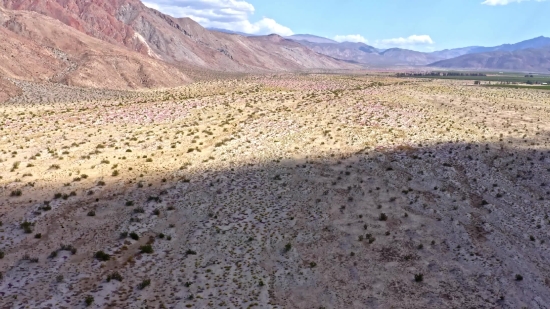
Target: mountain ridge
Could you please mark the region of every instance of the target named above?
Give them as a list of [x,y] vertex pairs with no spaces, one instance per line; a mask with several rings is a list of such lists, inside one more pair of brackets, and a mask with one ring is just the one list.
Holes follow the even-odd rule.
[[317,53],[293,41],[284,39],[271,40],[254,37],[246,37],[208,30],[189,18],[176,18],[147,7],[140,0],[32,0],[0,0],[0,6],[15,12],[34,12],[54,19],[78,32],[111,44],[162,62],[175,70],[210,70],[226,72],[253,72],[351,69],[358,66]]
[[473,69],[477,70],[490,69],[495,69],[513,71],[536,72],[546,72],[550,71],[550,46],[547,47],[523,49],[514,51],[499,51],[471,54],[463,55],[459,57],[435,62],[428,66],[449,69]]

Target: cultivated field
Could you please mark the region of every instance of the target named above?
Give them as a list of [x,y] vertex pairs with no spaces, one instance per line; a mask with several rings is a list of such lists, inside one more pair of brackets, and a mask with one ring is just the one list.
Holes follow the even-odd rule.
[[411,79],[365,76],[289,74],[203,82],[176,89],[138,92],[87,90],[67,87],[21,83],[23,94],[0,106],[0,272],[0,308],[241,308],[549,308],[550,294],[550,92],[527,89],[472,87],[468,81]]

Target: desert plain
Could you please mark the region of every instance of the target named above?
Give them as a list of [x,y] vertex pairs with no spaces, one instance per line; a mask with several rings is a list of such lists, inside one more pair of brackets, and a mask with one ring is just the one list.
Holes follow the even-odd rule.
[[475,308],[550,308],[550,92],[533,89],[508,89],[473,86],[471,81],[415,79],[366,74],[275,74],[242,76],[203,81],[176,88],[134,91],[95,90],[51,84],[14,81],[22,92],[0,105],[0,308]]

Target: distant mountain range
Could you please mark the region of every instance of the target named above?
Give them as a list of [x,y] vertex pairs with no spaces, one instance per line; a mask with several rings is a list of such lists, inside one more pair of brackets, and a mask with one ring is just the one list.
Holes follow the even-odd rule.
[[330,39],[313,35],[307,34],[297,34],[295,35],[289,36],[285,37],[285,38],[296,41],[302,41],[314,43],[325,43],[332,44],[336,43],[337,44],[339,42]]
[[[547,66],[544,47],[550,46],[550,38],[543,36],[513,44],[507,44],[491,47],[476,46],[444,50],[429,53],[397,48],[393,48],[386,50],[381,50],[363,43],[357,43],[345,42],[341,43],[325,38],[309,35],[296,35],[287,38],[298,42],[319,53],[336,58],[372,66],[439,66],[445,68],[490,69],[541,71],[546,71]],[[534,51],[523,51],[528,49],[537,49]],[[536,56],[538,58],[530,58]]]
[[205,29],[212,31],[213,31],[230,34],[234,34],[243,36],[248,37],[257,36],[257,35],[241,32],[230,30],[218,28],[210,27],[209,27]]
[[479,70],[484,69],[493,69],[515,71],[546,72],[550,71],[550,46],[539,48],[531,48],[512,51],[498,51],[479,53],[469,54],[446,60],[439,61],[429,65],[432,67],[446,68],[475,69]]

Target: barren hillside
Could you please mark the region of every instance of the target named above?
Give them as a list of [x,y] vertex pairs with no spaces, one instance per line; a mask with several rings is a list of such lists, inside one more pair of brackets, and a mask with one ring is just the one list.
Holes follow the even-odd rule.
[[304,46],[282,39],[275,40],[269,39],[260,40],[236,35],[207,30],[189,18],[175,18],[146,7],[139,0],[118,0],[114,1],[98,0],[89,1],[79,0],[55,0],[51,1],[41,0],[28,1],[24,0],[2,0],[5,7],[17,10],[31,10],[55,18],[73,28],[104,41],[122,46],[157,59],[180,65],[226,71],[255,71],[259,70],[286,71],[309,69],[347,69],[356,67],[342,61],[312,52]]
[[0,8],[0,31],[3,35],[0,46],[3,51],[1,55],[0,71],[3,76],[22,80],[58,82],[63,84],[98,88],[117,89],[128,89],[175,86],[190,82],[183,72],[175,67],[158,60],[149,57],[105,42],[94,38],[73,29],[56,20],[33,12],[4,10]]

